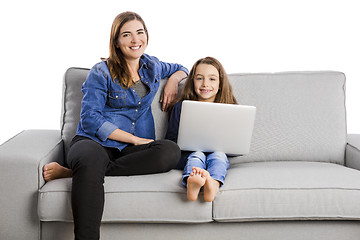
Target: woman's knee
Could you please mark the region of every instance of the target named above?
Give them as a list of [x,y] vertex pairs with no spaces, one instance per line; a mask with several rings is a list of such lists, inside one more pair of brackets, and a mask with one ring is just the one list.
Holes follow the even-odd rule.
[[180,159],[181,155],[181,151],[177,144],[169,140],[157,140],[158,150],[157,158],[158,162],[157,163],[159,167],[163,172],[168,171],[176,167],[177,164]]
[[108,162],[108,156],[106,150],[99,144],[89,139],[90,140],[83,140],[79,141],[72,145],[69,151],[68,158],[67,157],[68,164],[73,170],[77,168],[82,168],[101,169],[105,168]]

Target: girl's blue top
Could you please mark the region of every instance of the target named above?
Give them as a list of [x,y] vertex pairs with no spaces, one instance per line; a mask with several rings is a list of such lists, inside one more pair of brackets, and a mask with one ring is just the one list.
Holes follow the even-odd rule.
[[178,134],[180,118],[182,106],[182,101],[178,102],[172,107],[172,108],[169,119],[168,128],[166,133],[165,138],[174,142],[177,143]]
[[99,62],[90,70],[86,80],[82,86],[83,98],[81,104],[81,109],[80,120],[77,130],[77,135],[88,137],[106,147],[118,148],[120,151],[129,144],[108,139],[109,135],[118,128],[141,138],[155,139],[155,129],[153,117],[151,109],[151,104],[158,89],[161,79],[169,77],[177,71],[181,70],[188,74],[188,70],[180,64],[173,64],[160,61],[155,57],[143,54],[140,59],[140,63],[139,74],[143,83],[147,85],[150,90],[148,94],[141,99],[133,88],[125,89],[121,86],[117,79],[113,80],[107,65],[105,61]]

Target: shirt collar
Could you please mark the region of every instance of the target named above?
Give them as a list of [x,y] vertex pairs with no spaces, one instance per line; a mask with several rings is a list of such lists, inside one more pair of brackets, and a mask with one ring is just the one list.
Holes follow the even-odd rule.
[[143,54],[140,58],[140,69],[143,67],[147,69],[148,69],[148,65],[147,64],[144,60],[145,60],[145,56]]

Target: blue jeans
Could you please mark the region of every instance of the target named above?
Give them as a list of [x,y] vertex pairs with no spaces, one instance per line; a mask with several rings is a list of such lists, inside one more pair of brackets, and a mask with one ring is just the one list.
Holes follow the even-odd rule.
[[227,171],[230,165],[230,163],[225,153],[221,152],[205,153],[199,151],[191,153],[188,157],[186,165],[183,172],[182,183],[186,188],[187,184],[187,179],[190,175],[192,171],[192,167],[198,167],[207,170],[212,178],[219,181],[221,187],[223,185]]

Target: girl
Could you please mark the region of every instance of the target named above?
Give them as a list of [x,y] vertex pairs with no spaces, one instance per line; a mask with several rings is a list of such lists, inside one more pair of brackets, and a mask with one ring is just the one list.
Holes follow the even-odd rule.
[[76,135],[72,141],[67,160],[67,164],[71,168],[66,170],[56,163],[47,164],[44,168],[44,176],[46,180],[72,175],[72,204],[75,232],[75,239],[99,239],[99,231],[104,205],[104,176],[124,176],[165,172],[175,167],[180,157],[180,150],[176,144],[168,140],[155,140],[155,132],[151,104],[159,87],[159,80],[169,76],[162,100],[164,110],[171,99],[171,94],[177,92],[178,82],[187,76],[187,69],[178,64],[165,63],[144,53],[148,43],[148,32],[143,20],[138,14],[131,12],[125,12],[118,15],[113,22],[110,37],[110,53],[108,58],[94,66],[90,71],[82,87],[83,96],[80,119]]
[[[181,95],[173,106],[171,111],[167,133],[165,138],[177,142],[178,131],[182,102],[184,100],[190,100],[221,103],[232,104],[238,104],[232,92],[232,88],[224,69],[220,62],[214,58],[210,57],[206,57],[197,61],[192,68],[184,85]],[[178,169],[184,169],[182,180],[182,184],[187,187],[187,198],[191,201],[196,201],[201,188],[203,187],[204,191],[204,197],[205,201],[212,202],[224,181],[227,170],[230,164],[226,154],[222,152],[207,153],[199,152],[182,152],[182,156],[181,160],[177,166]]]

